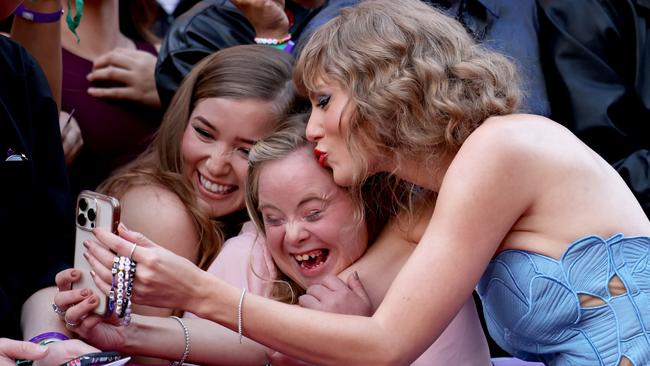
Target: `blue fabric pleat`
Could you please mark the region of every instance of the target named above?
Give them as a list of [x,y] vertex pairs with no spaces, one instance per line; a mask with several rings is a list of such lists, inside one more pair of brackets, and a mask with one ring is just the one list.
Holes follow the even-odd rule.
[[[650,365],[650,237],[627,237],[617,234],[608,239],[590,236],[578,240],[570,245],[560,260],[534,253],[516,250],[509,250],[499,253],[489,264],[477,287],[478,292],[483,302],[486,321],[490,334],[499,345],[514,356],[529,361],[541,361],[549,365],[618,365],[622,357],[626,357],[635,365]],[[625,293],[616,295],[610,293],[609,283],[616,275],[625,286]],[[579,295],[586,295],[602,300],[599,305],[592,307],[581,307]]]

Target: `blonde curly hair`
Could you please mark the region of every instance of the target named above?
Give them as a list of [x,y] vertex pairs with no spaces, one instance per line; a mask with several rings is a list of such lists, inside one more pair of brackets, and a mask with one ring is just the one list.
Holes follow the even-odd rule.
[[504,56],[476,44],[460,23],[418,0],[368,0],[352,8],[344,9],[341,14],[317,30],[303,50],[294,70],[294,81],[302,93],[315,90],[320,80],[337,83],[349,94],[351,114],[348,135],[348,147],[361,171],[355,172],[358,182],[366,176],[368,165],[365,152],[370,148],[394,160],[395,165],[406,159],[415,159],[429,163],[453,157],[468,136],[488,117],[513,113],[517,109],[521,94],[516,66]]

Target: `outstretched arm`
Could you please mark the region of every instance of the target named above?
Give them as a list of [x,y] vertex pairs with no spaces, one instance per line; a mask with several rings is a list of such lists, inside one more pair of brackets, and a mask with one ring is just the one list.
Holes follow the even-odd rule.
[[[183,328],[174,318],[133,314],[131,324],[127,327],[120,325],[120,321],[112,317],[106,318],[95,315],[92,311],[96,305],[97,294],[82,295],[83,288],[59,292],[55,298],[56,305],[66,310],[65,317],[69,322],[80,325],[68,329],[100,349],[109,349],[118,350],[126,354],[161,358],[178,361],[185,350],[185,340]],[[199,364],[220,365],[263,364],[267,361],[267,349],[259,344],[244,338],[240,345],[238,334],[226,328],[208,320],[192,318],[183,318],[182,320],[188,329],[191,349],[187,361]],[[65,270],[57,275],[57,286],[69,289],[69,284],[75,280],[71,275],[73,270]]]
[[[445,173],[440,187],[435,209],[422,238],[391,286],[382,303],[372,317],[364,317],[325,313],[291,306],[256,296],[246,295],[241,308],[243,334],[273,349],[299,359],[324,365],[357,364],[407,364],[416,359],[443,331],[468,298],[490,260],[505,237],[522,215],[534,205],[544,184],[562,179],[548,169],[547,155],[531,148],[528,130],[514,129],[509,121],[514,118],[522,119],[531,117],[503,117],[478,130],[466,141]],[[98,240],[121,255],[128,255],[134,241],[139,244],[134,258],[139,264],[132,298],[134,302],[182,308],[234,330],[238,329],[238,310],[242,291],[197,269],[188,261],[172,254],[143,237],[122,227],[119,237],[102,230],[94,230]],[[102,283],[110,281],[108,269],[112,256],[100,255],[101,246],[91,242],[88,254],[94,258],[92,265]],[[504,133],[512,133],[514,138],[504,138]]]

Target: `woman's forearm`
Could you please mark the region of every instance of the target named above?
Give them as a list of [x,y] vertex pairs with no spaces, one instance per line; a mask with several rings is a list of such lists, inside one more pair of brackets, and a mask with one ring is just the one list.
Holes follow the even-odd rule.
[[[190,318],[181,318],[188,330],[190,342],[190,350],[187,361],[193,363],[207,365],[231,365],[254,364],[263,365],[267,360],[267,348],[246,338],[240,345],[238,334],[218,324],[204,319]],[[122,351],[128,354],[162,358],[172,361],[179,361],[185,349],[185,338],[183,329],[176,319],[137,315],[133,315],[133,320],[127,329],[127,343]]]
[[24,339],[27,340],[39,334],[50,332],[56,332],[64,334],[72,339],[73,335],[65,328],[64,323],[56,314],[52,308],[52,303],[54,296],[58,290],[56,287],[48,287],[35,292],[24,304],[22,308],[21,321],[21,326]]
[[[357,364],[395,364],[395,357],[392,353],[394,344],[388,330],[381,327],[377,319],[365,317],[333,314],[300,308],[246,293],[242,308],[242,326],[244,335],[262,342],[270,348],[299,359],[324,365]],[[236,332],[238,327],[237,320],[238,307],[241,290],[227,284],[219,279],[205,277],[209,284],[210,291],[203,291],[200,299],[194,300],[191,306],[195,309],[197,315],[220,323]]]

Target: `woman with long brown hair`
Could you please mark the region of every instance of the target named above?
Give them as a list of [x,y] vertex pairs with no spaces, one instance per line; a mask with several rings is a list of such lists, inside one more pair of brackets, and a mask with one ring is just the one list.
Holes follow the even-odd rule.
[[[226,238],[237,234],[246,218],[244,199],[244,184],[248,160],[248,151],[255,142],[273,131],[286,113],[294,108],[298,100],[291,81],[291,56],[274,48],[255,45],[248,45],[229,48],[216,53],[201,61],[186,78],[175,95],[151,146],[136,160],[117,171],[99,186],[98,191],[117,197],[121,205],[121,219],[125,224],[147,233],[168,249],[196,264],[199,268],[206,269],[214,259]],[[174,309],[134,306],[133,313],[164,316],[172,315]]]

